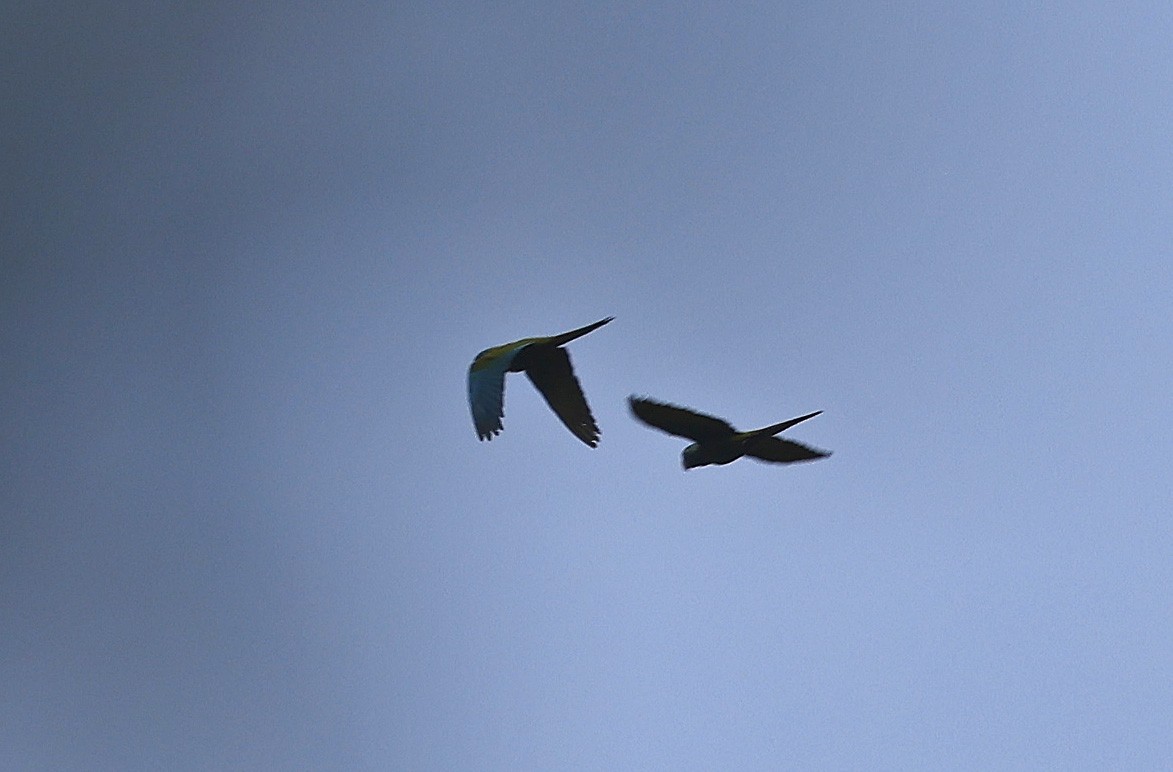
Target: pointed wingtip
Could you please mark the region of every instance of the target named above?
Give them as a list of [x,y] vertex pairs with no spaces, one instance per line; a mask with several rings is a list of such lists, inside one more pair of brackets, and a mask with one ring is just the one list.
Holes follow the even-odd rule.
[[579,440],[590,448],[596,448],[599,444],[601,432],[596,428],[593,432],[587,427],[581,427],[577,429],[566,426],[575,438]]
[[632,416],[642,421],[644,420],[640,414],[641,410],[646,410],[646,407],[658,404],[661,404],[644,396],[632,394],[628,396],[627,401],[628,407]]

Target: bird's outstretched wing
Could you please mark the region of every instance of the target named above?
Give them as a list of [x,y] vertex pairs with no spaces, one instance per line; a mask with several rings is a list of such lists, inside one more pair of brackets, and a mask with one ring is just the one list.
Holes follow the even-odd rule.
[[754,444],[746,451],[746,455],[765,461],[780,463],[789,463],[813,460],[830,456],[830,452],[820,450],[795,442],[774,437],[766,437]]
[[480,440],[491,439],[503,429],[502,419],[503,415],[504,383],[505,375],[512,360],[512,353],[490,358],[478,357],[470,367],[468,378],[469,402],[475,428]]
[[583,442],[592,448],[597,446],[600,432],[587,403],[580,384],[573,371],[568,353],[562,348],[547,346],[531,346],[527,352],[529,357],[525,372],[551,408],[570,431]]
[[735,429],[728,423],[720,419],[684,408],[632,396],[628,400],[632,412],[636,418],[649,425],[671,434],[701,442],[728,438],[735,434]]

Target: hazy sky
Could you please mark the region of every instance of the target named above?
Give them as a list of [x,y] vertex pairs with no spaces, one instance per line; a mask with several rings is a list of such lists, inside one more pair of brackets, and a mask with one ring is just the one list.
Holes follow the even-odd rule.
[[[1173,313],[1173,5],[1154,3],[432,3],[29,4],[8,9],[0,31],[2,164],[0,314],[0,766],[6,770],[313,769],[1162,769],[1173,759]],[[504,434],[478,443],[466,404],[466,369],[477,350],[523,337],[557,333],[611,315],[615,321],[569,347],[603,436],[593,451],[565,431],[523,375],[508,378]],[[748,429],[822,409],[787,435],[835,453],[813,464],[680,468],[682,442],[635,423],[623,402],[631,392],[691,406]]]

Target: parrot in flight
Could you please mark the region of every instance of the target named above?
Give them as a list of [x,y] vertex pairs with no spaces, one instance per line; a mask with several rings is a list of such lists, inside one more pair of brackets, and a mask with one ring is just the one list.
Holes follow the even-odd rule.
[[786,463],[815,460],[829,456],[830,452],[820,450],[773,436],[784,430],[818,415],[823,411],[818,411],[763,428],[741,433],[724,420],[684,408],[647,399],[631,396],[628,401],[633,415],[643,423],[671,434],[693,440],[682,452],[682,463],[685,470],[711,464],[725,465],[745,455],[769,462]]
[[469,368],[468,380],[469,400],[474,426],[480,440],[491,439],[502,430],[505,373],[524,371],[550,407],[569,430],[579,439],[592,448],[597,446],[600,432],[572,368],[568,353],[562,346],[612,321],[612,316],[589,325],[555,336],[528,338],[487,349],[477,354]]

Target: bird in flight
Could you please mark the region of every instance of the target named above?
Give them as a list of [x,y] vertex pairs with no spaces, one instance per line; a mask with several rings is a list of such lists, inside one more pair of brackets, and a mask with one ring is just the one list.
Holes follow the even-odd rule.
[[475,428],[480,440],[491,439],[502,430],[505,372],[525,372],[550,407],[569,430],[579,439],[592,448],[597,446],[600,433],[571,365],[569,355],[562,346],[612,321],[612,316],[589,325],[555,336],[528,338],[487,349],[477,354],[469,369],[468,382],[470,407]]
[[637,419],[664,432],[695,441],[681,453],[684,470],[712,464],[725,465],[743,456],[750,456],[766,462],[787,463],[815,460],[829,456],[830,452],[820,450],[773,436],[786,429],[820,414],[822,410],[753,431],[739,432],[724,420],[680,407],[633,396],[628,401],[632,412]]

